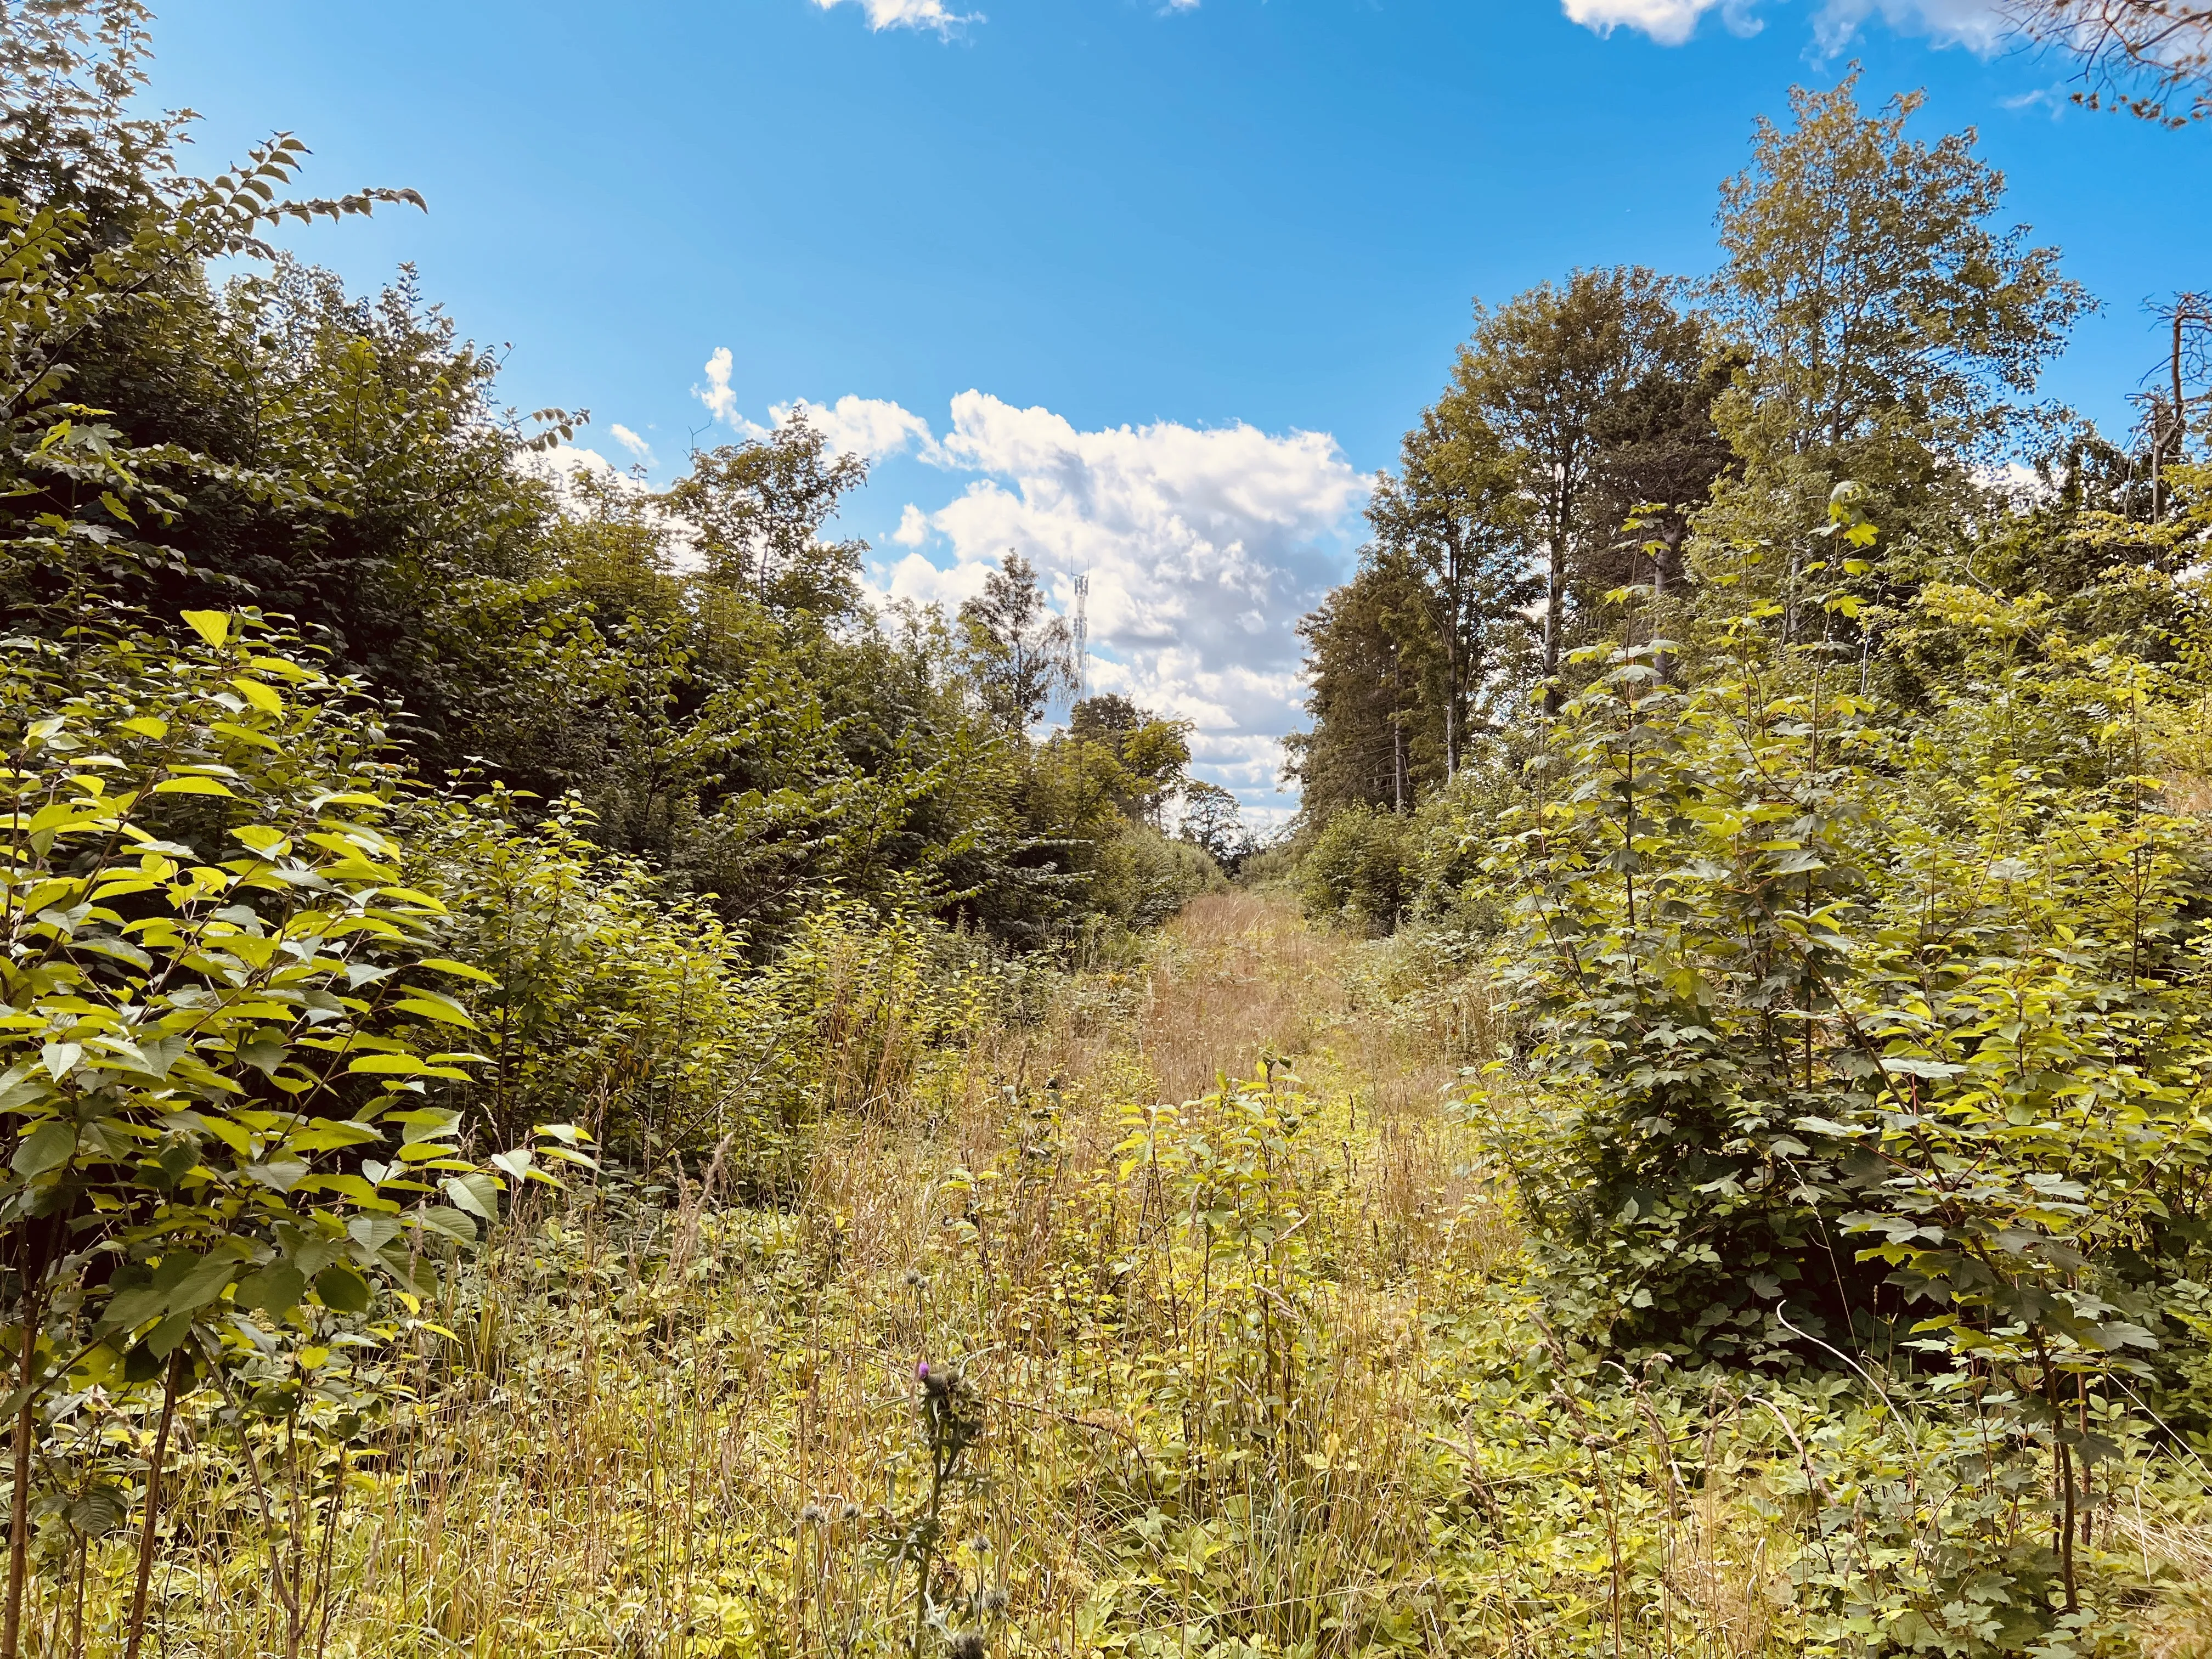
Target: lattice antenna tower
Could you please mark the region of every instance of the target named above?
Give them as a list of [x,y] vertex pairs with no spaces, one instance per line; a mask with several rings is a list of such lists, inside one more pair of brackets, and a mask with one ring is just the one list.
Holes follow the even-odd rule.
[[1086,572],[1073,576],[1072,646],[1075,701],[1080,701],[1084,695],[1087,672],[1087,603],[1091,583],[1090,574]]

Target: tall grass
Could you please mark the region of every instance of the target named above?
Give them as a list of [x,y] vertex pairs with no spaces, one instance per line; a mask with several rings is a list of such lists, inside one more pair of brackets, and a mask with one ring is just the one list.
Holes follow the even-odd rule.
[[[1488,1005],[1420,944],[1360,944],[1309,933],[1284,904],[1232,893],[1197,899],[1140,959],[1066,983],[1040,1024],[976,1030],[955,1060],[886,1066],[856,1053],[846,1074],[866,1084],[819,1127],[794,1197],[777,1207],[737,1204],[717,1160],[647,1190],[614,1183],[523,1209],[437,1312],[452,1337],[407,1358],[413,1402],[299,1515],[262,1517],[236,1467],[185,1424],[155,1591],[155,1653],[198,1657],[284,1652],[286,1621],[271,1578],[296,1552],[313,1651],[337,1656],[835,1656],[925,1652],[1319,1656],[1366,1652],[1752,1656],[1808,1651],[1804,1564],[1849,1471],[1904,1455],[1857,1401],[1714,1389],[1697,1397],[1601,1368],[1547,1330],[1521,1288],[1517,1223],[1483,1151],[1483,1127],[1447,1104],[1457,1061],[1482,1057]],[[2184,1593],[2208,1547],[2179,1486],[2113,1498],[2099,1548],[2137,1583],[2154,1652],[2201,1652],[2203,1630]],[[983,1402],[984,1429],[927,1534],[931,1450],[920,1411],[920,1364],[959,1365]],[[113,1651],[128,1553],[112,1542],[92,1549],[83,1589],[84,1651]],[[51,1570],[39,1586],[46,1651],[69,1652],[79,1584]]]

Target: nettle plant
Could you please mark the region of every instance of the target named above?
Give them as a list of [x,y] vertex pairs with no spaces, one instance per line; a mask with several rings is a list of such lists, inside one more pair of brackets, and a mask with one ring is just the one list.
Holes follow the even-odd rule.
[[[350,1356],[386,1348],[415,1328],[440,1265],[498,1218],[502,1191],[550,1176],[541,1160],[584,1158],[574,1130],[549,1125],[528,1145],[477,1156],[453,1097],[472,1075],[471,1021],[447,987],[486,976],[436,952],[444,907],[408,883],[404,849],[381,827],[403,789],[375,710],[256,617],[190,612],[183,643],[123,628],[69,642],[0,640],[0,1101],[7,1165],[0,1174],[0,1257],[12,1329],[12,1552],[0,1653],[17,1652],[33,1530],[88,1540],[140,1509],[138,1574],[126,1646],[138,1648],[168,1431],[183,1399],[216,1392],[277,1557],[271,1576],[295,1651],[311,1618],[295,1517],[277,1514],[255,1441],[296,1470],[303,1431],[343,1445],[380,1403]],[[75,1468],[70,1413],[159,1383],[161,1406],[151,1457]],[[289,1567],[274,1534],[290,1530]]]

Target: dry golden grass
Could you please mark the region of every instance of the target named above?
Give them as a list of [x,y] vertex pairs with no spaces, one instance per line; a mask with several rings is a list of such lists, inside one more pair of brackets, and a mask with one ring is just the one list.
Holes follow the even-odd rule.
[[[1010,1595],[1000,1645],[1074,1651],[1128,1611],[1099,1595],[1122,1580],[1130,1524],[1166,1509],[1238,1540],[1201,1571],[1115,1592],[1152,1609],[1137,1628],[1188,1632],[1197,1606],[1294,1644],[1390,1595],[1424,1538],[1404,1473],[1425,1457],[1422,1300],[1510,1258],[1516,1237],[1434,1098],[1449,1073],[1346,997],[1351,943],[1311,933],[1281,904],[1231,893],[1198,900],[1132,971],[1073,984],[1042,1026],[990,1032],[973,1051],[925,1066],[905,1093],[825,1125],[798,1202],[781,1213],[718,1209],[693,1182],[675,1212],[586,1202],[514,1225],[445,1316],[461,1342],[426,1361],[419,1386],[437,1407],[353,1474],[328,1573],[327,1650],[331,1654],[842,1654],[899,1645],[912,1598],[911,1576],[884,1566],[884,1542],[916,1501],[915,1360],[963,1356],[988,1398],[989,1426],[947,1555],[971,1588],[988,1580]],[[1234,1297],[1189,1279],[1188,1217],[1166,1215],[1143,1172],[1124,1179],[1115,1150],[1148,1108],[1193,1100],[1269,1066],[1287,1102],[1295,1066],[1313,1073],[1300,1158],[1335,1182],[1328,1275],[1249,1279]],[[185,1532],[156,1577],[158,1652],[205,1656],[282,1651],[264,1561]],[[1254,1390],[1252,1361],[1224,1332],[1287,1291],[1299,1299],[1296,1400],[1229,1410],[1210,1391]],[[1220,1444],[1223,1414],[1296,1436],[1305,1488],[1291,1501],[1275,1459],[1250,1462]],[[227,1464],[185,1451],[176,1515],[235,1510]],[[1289,1168],[1273,1200],[1297,1203]]]
[[[1717,1480],[1688,1492],[1634,1396],[1567,1434],[1557,1401],[1500,1392],[1530,1337],[1516,1284],[1521,1239],[1469,1127],[1443,1108],[1445,1089],[1487,1036],[1487,1002],[1418,958],[1419,946],[1316,936],[1282,903],[1237,893],[1196,901],[1133,969],[1070,983],[1042,1025],[988,1031],[972,1049],[924,1062],[899,1092],[825,1125],[797,1200],[781,1211],[725,1206],[694,1169],[677,1206],[585,1197],[520,1218],[441,1313],[457,1340],[420,1362],[422,1407],[351,1474],[340,1525],[309,1532],[309,1583],[328,1583],[311,1626],[330,1656],[791,1659],[911,1652],[916,1571],[900,1554],[928,1486],[915,1363],[962,1361],[983,1403],[985,1433],[948,1504],[930,1593],[1000,1653],[1320,1659],[1359,1652],[1758,1656],[1798,1650],[1786,1581],[1796,1536],[1754,1486]],[[158,1652],[181,1659],[283,1653],[283,1625],[250,1534],[210,1531],[191,1518],[240,1514],[233,1466],[186,1441],[174,1514],[185,1521],[156,1579]],[[88,1653],[113,1626],[121,1563],[106,1556],[88,1595]],[[2197,1653],[2185,1598],[2145,1625],[2147,1651]],[[45,1585],[40,1628],[58,1631],[70,1586]]]

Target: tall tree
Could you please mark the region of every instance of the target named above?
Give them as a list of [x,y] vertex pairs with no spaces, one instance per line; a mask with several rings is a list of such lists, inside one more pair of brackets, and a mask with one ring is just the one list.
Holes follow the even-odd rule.
[[1715,297],[1750,359],[1723,421],[1748,460],[1786,455],[1832,457],[1832,474],[1855,473],[1899,446],[1972,449],[2006,424],[2008,396],[2033,392],[2041,368],[2092,301],[2078,284],[2059,275],[2057,248],[2028,246],[2027,228],[1991,229],[2005,188],[2002,175],[1976,156],[1972,130],[1924,144],[1905,133],[1925,94],[1902,94],[1870,116],[1856,102],[1856,71],[1828,92],[1792,88],[1793,126],[1759,118],[1750,167],[1723,184],[1717,225],[1727,262]]
[[1097,694],[1076,702],[1070,711],[1068,739],[1102,753],[1112,762],[1106,786],[1116,808],[1129,819],[1157,825],[1167,802],[1189,787],[1184,773],[1190,758],[1188,722],[1169,719],[1121,695]]
[[830,455],[827,437],[811,425],[803,406],[764,438],[712,449],[695,457],[690,471],[662,497],[665,508],[690,526],[713,581],[787,619],[803,613],[822,622],[850,621],[861,607],[858,575],[865,541],[824,542],[821,533],[847,494],[865,481],[867,464],[855,454]]
[[[1587,589],[1600,592],[1635,581],[1648,581],[1662,602],[1679,592],[1687,579],[1683,551],[1694,517],[1707,503],[1714,483],[1735,466],[1733,451],[1715,421],[1715,407],[1742,362],[1741,356],[1711,337],[1696,315],[1686,316],[1680,346],[1603,406],[1595,427],[1598,445],[1586,515],[1587,547],[1577,570]],[[1700,368],[1695,355],[1701,343],[1706,352]]]
[[1415,576],[1413,589],[1429,626],[1442,666],[1443,763],[1446,782],[1455,774],[1475,703],[1507,653],[1506,636],[1521,629],[1521,609],[1533,598],[1524,548],[1529,508],[1517,459],[1470,398],[1451,395],[1423,413],[1421,422],[1402,441],[1400,471],[1378,477],[1367,513],[1381,556]]
[[1306,817],[1321,822],[1343,806],[1362,805],[1403,811],[1412,804],[1418,778],[1431,769],[1441,777],[1441,763],[1431,767],[1428,757],[1441,752],[1442,721],[1431,719],[1434,701],[1427,695],[1435,647],[1413,575],[1400,562],[1378,560],[1371,546],[1351,580],[1333,591],[1297,626],[1305,644],[1309,688],[1305,703],[1313,727],[1285,738],[1285,780],[1298,783]]
[[1184,800],[1177,827],[1178,837],[1204,848],[1218,863],[1232,871],[1246,854],[1252,838],[1243,821],[1237,799],[1229,788],[1203,781],[1193,781],[1184,785]]
[[1014,732],[1024,732],[1040,717],[1055,690],[1075,685],[1072,631],[1066,619],[1051,613],[1033,565],[1010,549],[998,569],[987,573],[983,592],[963,603],[958,614],[967,635],[970,658],[988,707],[1002,725]]
[[[1515,492],[1531,513],[1528,532],[1542,565],[1541,665],[1547,681],[1556,681],[1565,647],[1578,562],[1616,543],[1620,522],[1593,526],[1591,509],[1629,477],[1627,451],[1642,445],[1689,441],[1672,459],[1668,477],[1654,477],[1676,500],[1697,500],[1718,469],[1717,449],[1699,450],[1694,436],[1711,398],[1705,391],[1707,343],[1700,323],[1677,307],[1678,283],[1639,266],[1576,271],[1562,287],[1541,283],[1492,313],[1479,309],[1476,331],[1459,354],[1451,392],[1440,407],[1446,427],[1466,434],[1486,428],[1513,453]],[[1702,481],[1674,475],[1692,455],[1712,468]],[[1660,450],[1652,447],[1644,458],[1656,475]],[[1558,706],[1555,684],[1546,693],[1547,707]],[[1640,401],[1644,416],[1628,412]]]

